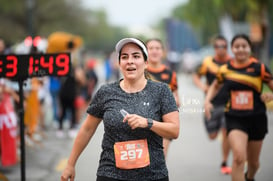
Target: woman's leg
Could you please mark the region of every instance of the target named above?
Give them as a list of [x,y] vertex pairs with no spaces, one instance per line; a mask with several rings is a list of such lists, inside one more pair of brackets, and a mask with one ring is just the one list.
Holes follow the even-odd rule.
[[230,131],[228,135],[228,138],[233,155],[232,171],[231,175],[232,177],[232,181],[244,181],[244,165],[247,157],[247,153],[248,135],[244,132],[240,130],[234,129]]
[[65,99],[61,99],[60,101],[61,107],[61,114],[59,118],[59,130],[62,130],[63,128],[63,121],[66,115],[67,109],[68,109],[67,102],[66,103]]
[[76,110],[75,103],[75,99],[70,100],[68,101],[68,105],[67,105],[69,108],[71,112],[71,116],[70,129],[74,129],[76,125]]
[[247,178],[251,180],[252,179],[254,179],[254,177],[259,167],[259,159],[263,142],[262,140],[260,141],[249,141],[247,149],[247,157],[248,163]]
[[227,162],[230,150],[230,146],[227,138],[227,130],[224,128],[222,128],[222,137],[223,139],[222,144],[222,148],[223,162]]

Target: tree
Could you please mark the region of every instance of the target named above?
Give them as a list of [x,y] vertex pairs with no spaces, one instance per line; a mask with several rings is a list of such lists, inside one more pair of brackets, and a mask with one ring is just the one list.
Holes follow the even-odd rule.
[[38,35],[46,37],[53,32],[58,31],[63,31],[79,35],[83,38],[86,45],[93,49],[107,49],[111,45],[125,33],[119,28],[110,26],[107,20],[107,15],[103,10],[95,11],[86,9],[81,6],[81,0],[19,0],[21,1],[15,0],[0,0],[0,20],[1,24],[0,35],[2,37],[8,42],[12,44],[23,40],[26,36],[30,35],[34,36]]
[[266,55],[268,51],[269,37],[270,32],[269,23],[273,18],[272,9],[273,4],[272,0],[231,0],[227,1],[219,0],[205,0],[207,1],[199,0],[191,0],[186,4],[179,6],[173,10],[173,16],[178,19],[190,22],[200,35],[201,43],[207,43],[208,41],[207,37],[210,37],[215,34],[219,32],[219,20],[223,15],[227,14],[232,17],[233,20],[239,22],[247,22],[252,25],[258,24],[262,31],[262,39],[260,42],[259,47],[263,47],[265,51],[258,57],[265,61],[268,60],[268,56]]
[[215,8],[215,5],[213,0],[208,0],[204,1],[200,0],[191,0],[186,4],[182,4],[184,5],[179,6],[173,10],[173,17],[174,17],[180,20],[188,22],[193,26],[198,34],[199,34],[200,42],[204,44],[204,43],[208,42],[208,39],[204,38],[206,37],[210,37],[216,33],[218,32],[218,19],[219,9]]

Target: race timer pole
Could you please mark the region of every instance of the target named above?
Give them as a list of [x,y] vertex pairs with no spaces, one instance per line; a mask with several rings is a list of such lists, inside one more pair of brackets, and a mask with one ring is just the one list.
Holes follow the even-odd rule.
[[23,91],[23,80],[18,80],[19,86],[19,95],[20,99],[19,103],[19,107],[20,125],[20,140],[21,158],[21,181],[25,181],[26,180],[25,167],[25,148],[24,125],[24,109],[23,104],[24,100]]

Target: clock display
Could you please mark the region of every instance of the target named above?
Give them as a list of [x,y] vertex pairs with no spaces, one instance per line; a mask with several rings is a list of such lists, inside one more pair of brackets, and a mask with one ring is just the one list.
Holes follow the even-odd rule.
[[0,77],[4,77],[16,80],[23,79],[30,77],[51,76],[65,76],[71,73],[71,59],[69,53],[60,53],[58,54],[39,54],[17,55],[0,55]]

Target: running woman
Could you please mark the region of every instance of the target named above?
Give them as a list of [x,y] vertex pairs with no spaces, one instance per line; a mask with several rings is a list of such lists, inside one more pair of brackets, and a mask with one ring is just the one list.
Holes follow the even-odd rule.
[[[212,111],[212,115],[210,119],[204,118],[204,122],[208,135],[211,140],[215,140],[220,132],[222,133],[222,146],[221,144],[222,152],[222,160],[220,169],[221,173],[226,174],[231,174],[231,167],[227,166],[228,155],[229,157],[230,148],[227,140],[225,119],[224,112],[224,108],[227,101],[228,96],[227,92],[224,87],[223,87],[214,98],[212,101],[213,107]],[[219,35],[214,39],[213,47],[214,46],[215,55],[213,56],[206,57],[195,73],[193,75],[193,81],[197,87],[201,90],[206,94],[209,87],[215,78],[219,67],[227,63],[231,58],[227,52],[227,40],[223,36]],[[205,83],[202,81],[202,77],[207,78]]]
[[87,110],[88,114],[76,138],[66,167],[61,176],[62,181],[75,180],[75,165],[78,158],[92,137],[100,123],[103,122],[104,126],[104,135],[102,143],[102,151],[97,172],[97,181],[109,181],[130,180],[135,181],[144,180],[169,181],[168,172],[163,151],[163,143],[162,138],[175,139],[179,136],[179,115],[175,100],[171,91],[167,85],[163,83],[150,80],[146,78],[146,69],[148,64],[147,60],[148,54],[144,43],[137,39],[133,38],[126,38],[119,41],[116,45],[116,51],[118,55],[119,64],[123,79],[115,82],[104,85],[98,90]]
[[[273,91],[273,82],[272,75],[268,68],[262,63],[258,62],[255,58],[251,57],[251,42],[246,34],[238,34],[231,40],[231,48],[235,58],[219,69],[216,80],[214,80],[208,91],[205,101],[205,110],[206,116],[209,120],[211,117],[210,111],[212,107],[211,100],[223,84],[226,87],[229,93],[229,100],[226,106],[226,115],[225,113],[227,128],[228,140],[230,144],[233,155],[232,172],[232,181],[253,181],[260,164],[259,159],[264,138],[268,131],[267,122],[266,107],[263,101],[264,97],[261,96],[263,83],[267,84],[269,88]],[[247,171],[244,175],[244,165],[247,160]]]
[[[147,72],[148,70],[150,77],[151,75],[151,79],[168,84],[173,93],[176,103],[179,108],[180,105],[179,100],[178,89],[176,72],[175,72],[170,69],[164,64],[163,63],[164,51],[164,47],[162,41],[159,39],[149,39],[146,43],[148,54],[149,59],[148,60],[148,65]],[[170,139],[164,138],[163,140],[164,154],[166,158],[168,150],[171,141]]]

